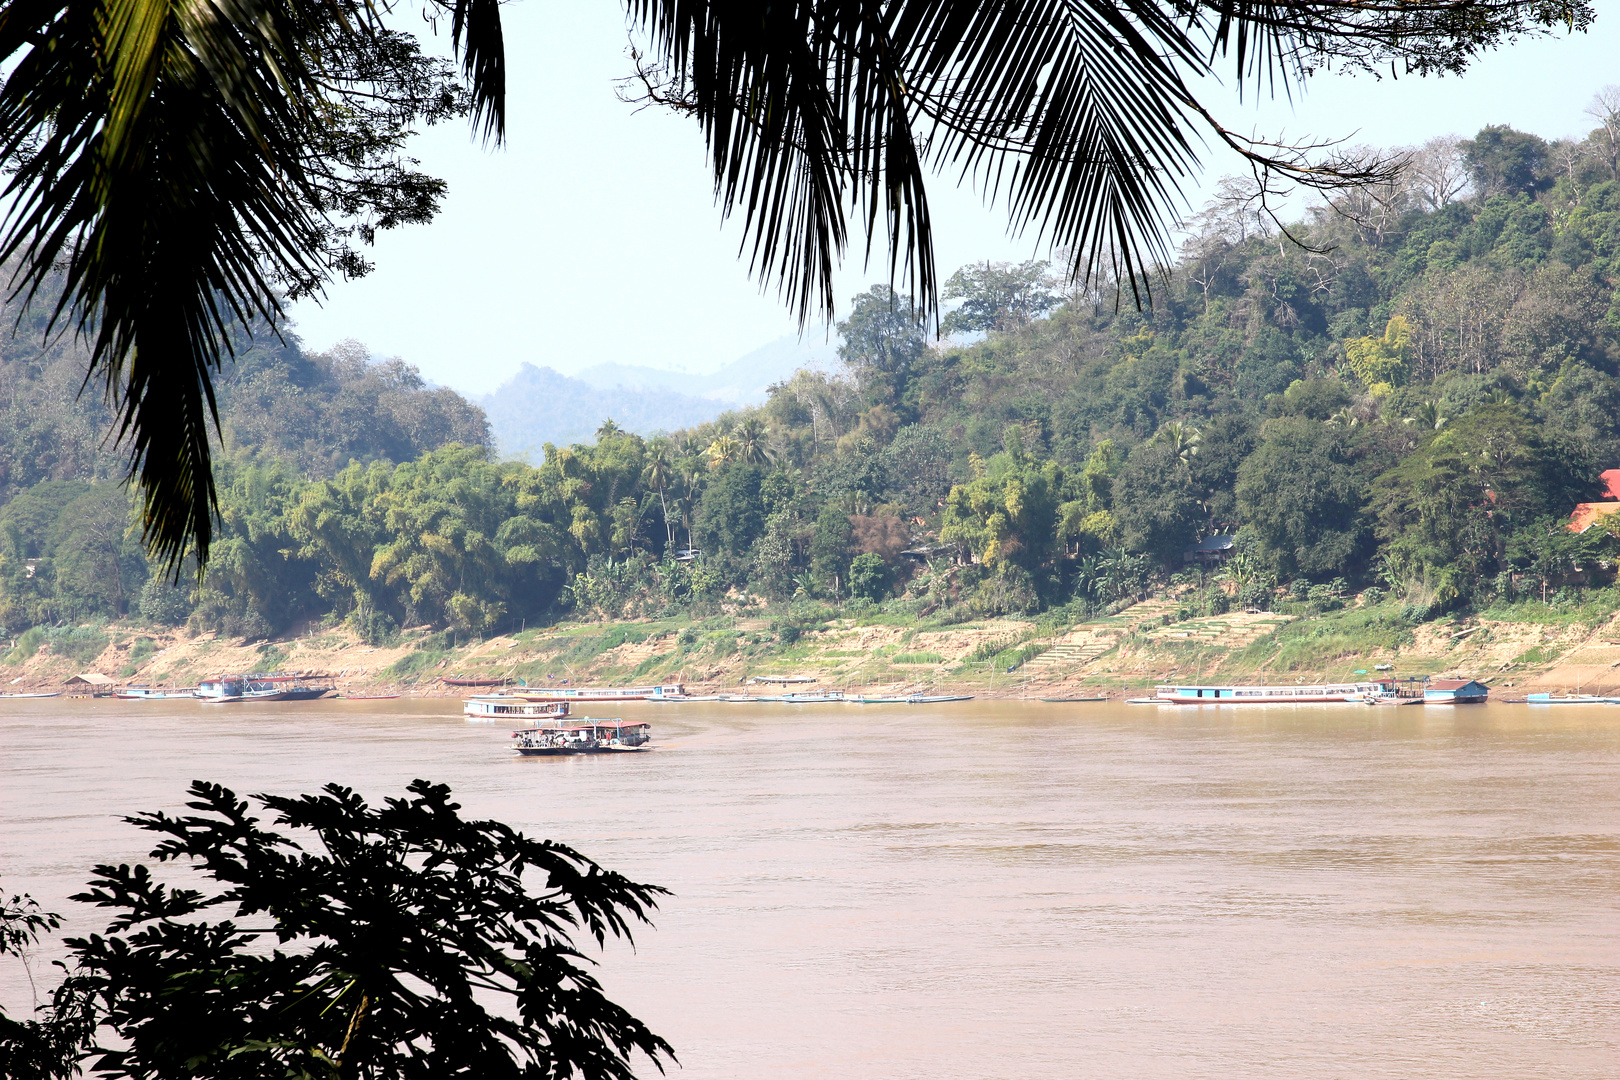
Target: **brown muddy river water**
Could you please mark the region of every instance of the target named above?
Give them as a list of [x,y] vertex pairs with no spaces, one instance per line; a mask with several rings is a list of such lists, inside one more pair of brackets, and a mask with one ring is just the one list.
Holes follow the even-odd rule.
[[[464,722],[454,701],[204,705],[56,700],[0,703],[0,879],[89,927],[99,916],[67,902],[96,862],[139,860],[149,845],[116,814],[177,806],[190,778],[216,779],[242,791],[304,792],[336,779],[374,797],[396,793],[414,776],[450,782],[468,811],[571,843],[609,866],[675,890],[635,952],[619,947],[603,958],[607,989],[676,1045],[685,1078],[994,1078],[1616,1078],[1620,1059],[1620,706],[1542,708],[1508,705],[1383,709],[1348,706],[1173,707],[976,701],[940,706],[628,705],[591,712],[652,720],[656,752],[614,757],[515,759],[506,748],[510,727]],[[17,965],[0,963],[0,1001],[26,1006],[29,990]]]

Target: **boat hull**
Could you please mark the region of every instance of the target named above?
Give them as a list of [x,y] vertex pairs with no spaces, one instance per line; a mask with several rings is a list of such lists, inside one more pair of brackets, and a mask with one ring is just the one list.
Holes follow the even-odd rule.
[[558,747],[513,747],[515,752],[523,756],[579,756],[650,752],[653,747],[649,745],[635,746]]

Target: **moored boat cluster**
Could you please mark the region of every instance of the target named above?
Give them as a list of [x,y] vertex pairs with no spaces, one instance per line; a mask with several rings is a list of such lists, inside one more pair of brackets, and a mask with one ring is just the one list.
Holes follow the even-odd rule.
[[200,681],[196,687],[127,686],[111,694],[114,699],[133,701],[187,699],[216,704],[261,701],[315,700],[337,693],[332,677],[323,673],[293,672],[289,673],[252,673],[220,676]]

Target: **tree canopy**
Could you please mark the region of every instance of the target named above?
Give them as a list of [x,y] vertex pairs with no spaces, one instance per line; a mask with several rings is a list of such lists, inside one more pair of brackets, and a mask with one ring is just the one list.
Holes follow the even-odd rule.
[[[1263,6],[1123,0],[997,2],[978,0],[797,0],[768,6],[633,0],[628,15],[650,48],[637,62],[648,99],[688,114],[702,131],[722,214],[742,214],[752,270],[778,285],[801,317],[833,311],[832,273],[857,228],[884,238],[891,275],[932,312],[938,291],[926,180],[939,169],[969,177],[1006,206],[1010,224],[1071,253],[1069,277],[1115,281],[1137,294],[1142,272],[1167,262],[1180,182],[1195,170],[1200,137],[1234,148],[1259,170],[1322,188],[1383,178],[1384,164],[1244,139],[1224,127],[1192,87],[1222,66],[1241,88],[1297,84],[1322,65],[1416,73],[1461,70],[1476,53],[1523,34],[1586,26],[1593,14],[1587,2],[1438,0],[1410,5],[1298,0]],[[105,384],[142,502],[145,541],[172,566],[189,551],[206,561],[214,529],[210,426],[217,423],[213,385],[239,322],[271,334],[285,296],[315,291],[332,275],[365,271],[352,239],[433,215],[443,185],[416,172],[401,147],[412,126],[467,114],[487,138],[503,139],[507,61],[496,0],[432,0],[430,8],[447,16],[460,72],[423,56],[414,37],[388,22],[388,9],[346,0],[249,0],[228,6],[149,0],[64,5],[60,0],[6,0],[0,7],[0,154],[11,173],[0,259],[15,260],[15,285],[30,294],[63,273],[57,317],[90,341],[89,375]],[[1529,159],[1520,148],[1489,145],[1471,158],[1511,186]]]
[[[886,286],[862,292],[846,323],[847,359],[837,371],[805,370],[771,389],[767,401],[652,439],[603,422],[593,443],[547,447],[540,462],[493,461],[478,440],[453,441],[465,402],[409,383],[402,368],[285,351],[251,353],[221,397],[231,451],[214,462],[221,514],[216,554],[201,578],[169,587],[138,545],[138,509],[120,504],[107,460],[88,454],[52,380],[58,354],[11,345],[0,374],[31,410],[68,421],[55,442],[26,422],[0,430],[0,482],[14,498],[0,512],[0,620],[14,635],[68,635],[68,623],[123,618],[252,638],[345,621],[369,641],[493,634],[564,618],[716,614],[739,603],[886,603],[945,620],[1117,601],[1152,579],[1194,572],[1182,552],[1210,535],[1233,535],[1244,565],[1232,599],[1263,607],[1271,586],[1389,585],[1423,610],[1519,595],[1526,582],[1603,577],[1617,555],[1595,531],[1572,556],[1549,540],[1546,522],[1601,494],[1600,472],[1620,466],[1620,191],[1600,128],[1550,145],[1535,194],[1485,194],[1469,184],[1436,207],[1430,178],[1411,172],[1381,194],[1400,213],[1373,229],[1321,206],[1290,226],[1310,247],[1294,246],[1218,199],[1146,309],[1083,293],[972,342],[931,339]],[[307,439],[237,391],[271,376],[295,389]],[[379,418],[367,431],[342,421],[374,394]],[[85,640],[49,637],[51,649],[89,648]]]

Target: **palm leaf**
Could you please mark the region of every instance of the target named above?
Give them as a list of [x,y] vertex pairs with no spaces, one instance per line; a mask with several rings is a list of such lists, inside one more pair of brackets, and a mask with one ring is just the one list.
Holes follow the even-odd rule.
[[22,258],[15,286],[32,297],[60,265],[63,287],[54,313],[92,342],[91,378],[100,376],[119,413],[118,439],[125,443],[146,507],[146,541],[174,569],[191,544],[206,559],[214,500],[208,424],[218,424],[210,377],[228,348],[228,324],[279,315],[272,279],[278,273],[312,273],[310,194],[296,163],[301,100],[289,90],[309,82],[299,44],[316,38],[313,16],[331,16],[270,0],[218,0],[184,4],[163,0],[108,0],[102,5],[7,7],[0,19],[0,48],[15,56],[32,30],[46,43],[27,50],[0,92],[0,148],[18,166],[6,190],[12,204],[0,243],[0,259]]
[[777,283],[801,316],[833,310],[832,271],[848,241],[847,208],[864,220],[870,247],[881,211],[890,271],[937,311],[925,173],[950,169],[1006,204],[1011,229],[1072,252],[1071,277],[1090,280],[1104,270],[1134,290],[1143,273],[1165,263],[1181,185],[1198,166],[1194,143],[1213,136],[1260,168],[1323,187],[1381,176],[1384,163],[1312,162],[1299,149],[1246,141],[1228,132],[1192,94],[1190,80],[1213,73],[1217,57],[1234,56],[1237,84],[1287,88],[1328,60],[1369,68],[1399,61],[1412,71],[1455,70],[1491,42],[1562,22],[1578,28],[1591,19],[1590,5],[1491,1],[1221,0],[1199,4],[1149,0],[792,0],[764,5],[738,0],[628,0],[631,15],[648,36],[663,65],[661,100],[673,100],[699,120],[709,146],[717,198],[724,214],[742,212],[751,268]]

